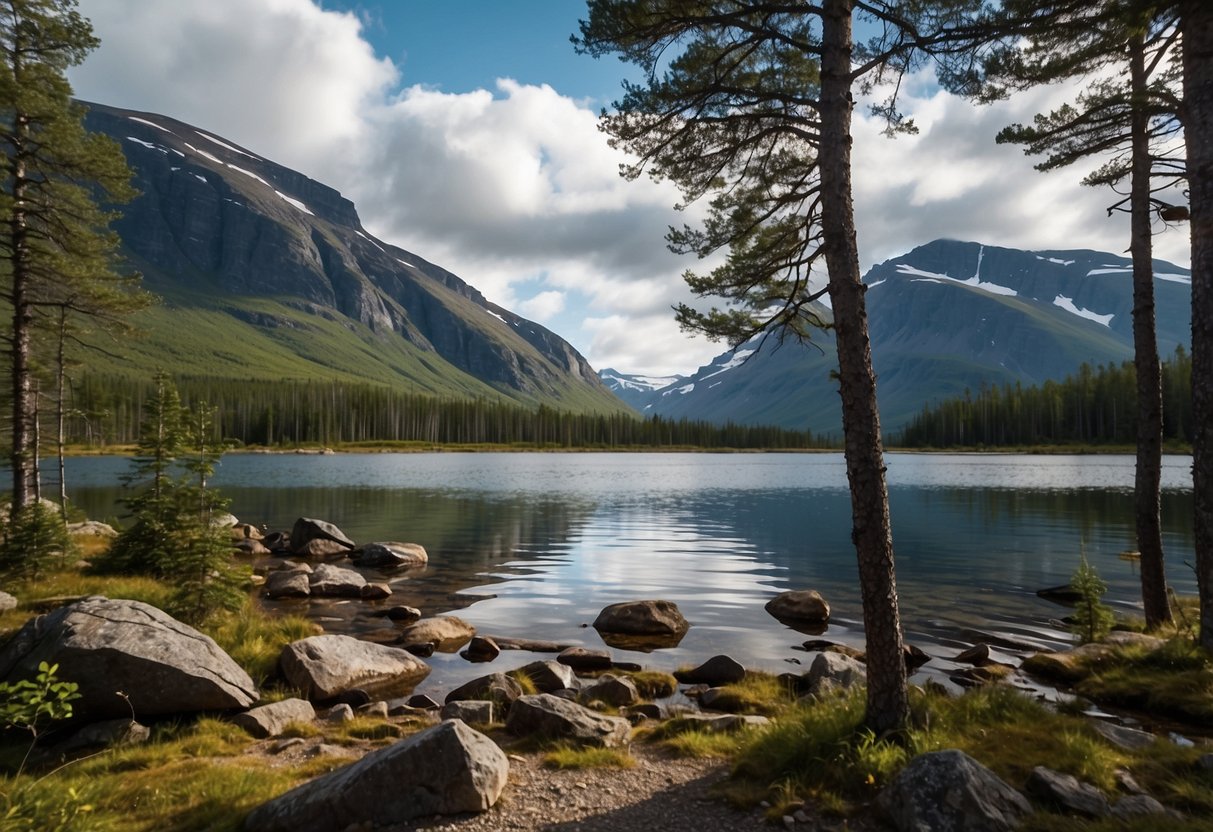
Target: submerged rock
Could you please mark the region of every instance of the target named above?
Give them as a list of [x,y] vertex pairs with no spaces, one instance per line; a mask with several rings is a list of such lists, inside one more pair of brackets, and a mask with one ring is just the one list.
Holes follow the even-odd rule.
[[601,633],[647,636],[681,636],[686,633],[690,625],[673,602],[662,600],[642,600],[609,605],[600,612],[592,626]]

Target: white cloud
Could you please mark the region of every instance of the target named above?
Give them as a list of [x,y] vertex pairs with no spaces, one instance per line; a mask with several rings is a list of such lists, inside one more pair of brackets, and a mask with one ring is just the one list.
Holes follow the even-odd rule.
[[529,299],[522,301],[517,304],[518,311],[525,316],[541,323],[545,323],[565,309],[565,293],[552,290],[542,292]]
[[[420,86],[401,87],[398,66],[373,52],[355,15],[324,10],[309,0],[209,0],[205,3],[170,3],[159,0],[80,0],[80,11],[92,20],[103,46],[71,75],[80,97],[180,118],[331,185],[356,202],[367,229],[458,274],[498,303],[531,316],[585,321],[570,331],[560,331],[597,366],[657,373],[686,372],[723,350],[720,346],[679,333],[669,306],[690,299],[680,273],[710,265],[670,255],[663,240],[668,225],[699,219],[704,206],[693,206],[685,217],[672,210],[679,196],[669,183],[626,182],[617,175],[622,156],[608,146],[592,109],[553,88],[499,80],[495,89],[455,94]],[[919,135],[885,140],[874,121],[855,118],[856,203],[863,268],[941,236],[1026,248],[1101,248],[1119,252],[1126,247],[1127,227],[1121,218],[1106,219],[1107,190],[1080,187],[1078,169],[1039,174],[1018,147],[994,145],[998,129],[1064,100],[1059,90],[1040,90],[989,108],[976,108],[916,80],[906,107],[922,129]],[[1157,239],[1157,256],[1186,263],[1187,234],[1173,232]]]

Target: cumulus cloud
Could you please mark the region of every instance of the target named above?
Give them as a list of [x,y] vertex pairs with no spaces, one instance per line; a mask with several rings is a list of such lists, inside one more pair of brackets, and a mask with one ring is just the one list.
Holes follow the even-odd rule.
[[[103,46],[71,75],[80,97],[181,118],[334,186],[355,202],[368,230],[460,275],[492,300],[540,320],[579,321],[561,332],[597,367],[660,373],[689,371],[722,350],[720,346],[679,333],[669,306],[690,300],[681,271],[708,266],[667,252],[666,227],[701,218],[703,205],[677,214],[678,193],[669,183],[625,182],[617,173],[623,157],[607,145],[592,108],[549,85],[524,85],[503,77],[492,90],[453,93],[419,85],[401,88],[399,67],[373,51],[355,15],[324,9],[311,0],[209,0],[205,3],[168,3],[161,0],[80,0],[80,11],[92,20]],[[855,122],[856,203],[863,268],[941,236],[1026,248],[1126,248],[1127,227],[1121,218],[1106,219],[1107,191],[1080,187],[1081,170],[1039,174],[1018,148],[993,144],[998,129],[1063,101],[1065,92],[1046,88],[993,107],[976,108],[917,79],[905,104],[922,132],[890,140],[879,136],[880,124],[861,116]],[[1158,256],[1186,262],[1186,236],[1174,233],[1158,238]]]

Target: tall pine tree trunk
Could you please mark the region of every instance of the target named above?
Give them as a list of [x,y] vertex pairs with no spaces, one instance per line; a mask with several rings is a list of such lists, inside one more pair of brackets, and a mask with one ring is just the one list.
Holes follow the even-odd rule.
[[1213,4],[1206,0],[1185,0],[1180,8],[1183,43],[1184,130],[1190,191],[1192,296],[1192,363],[1194,542],[1200,601],[1200,642],[1205,651],[1213,654]]
[[852,0],[824,0],[823,49],[821,68],[821,144],[818,157],[822,188],[822,227],[838,353],[845,456],[852,503],[852,540],[857,553],[867,652],[867,726],[878,734],[903,729],[909,717],[908,695],[896,588],[888,498],[863,287],[859,267],[851,184],[851,88]]
[[1142,597],[1147,628],[1154,629],[1172,619],[1167,593],[1160,516],[1161,508],[1162,384],[1156,332],[1151,220],[1151,167],[1144,34],[1138,34],[1130,41],[1130,72],[1133,100],[1131,132],[1131,255],[1133,267],[1133,318],[1134,356],[1137,384],[1137,419],[1135,493],[1135,524],[1140,560]]
[[[31,417],[34,407],[30,368],[33,307],[28,295],[30,280],[30,244],[26,213],[26,193],[29,183],[27,176],[25,143],[28,139],[28,120],[24,114],[19,113],[14,116],[18,143],[14,149],[11,165],[11,184],[12,206],[9,219],[12,250],[10,254],[12,321],[10,353],[12,406],[11,447],[10,463],[12,472],[12,517],[33,501],[36,458],[36,450],[32,446]],[[18,68],[14,66],[14,75],[21,77]]]

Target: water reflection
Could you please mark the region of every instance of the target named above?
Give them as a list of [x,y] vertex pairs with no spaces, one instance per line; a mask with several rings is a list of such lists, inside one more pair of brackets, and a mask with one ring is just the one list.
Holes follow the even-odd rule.
[[[861,615],[844,468],[836,455],[671,455],[437,454],[317,457],[248,456],[225,459],[218,482],[242,520],[287,529],[299,515],[333,521],[357,541],[400,540],[422,543],[431,554],[428,568],[403,572],[362,571],[394,588],[387,601],[280,602],[279,608],[307,612],[332,632],[351,632],[385,641],[396,627],[380,614],[390,605],[414,605],[428,615],[454,611],[487,634],[602,647],[600,636],[586,625],[608,603],[661,597],[676,602],[693,626],[680,644],[633,660],[668,668],[727,651],[753,666],[784,670],[805,637],[772,619],[762,607],[773,593],[790,588],[818,588],[835,610],[825,637],[859,646]],[[1136,606],[1139,593],[1134,563],[1118,556],[1132,544],[1132,458],[1083,458],[1077,473],[1052,457],[896,456],[890,461],[891,501],[902,613],[909,639],[942,656],[985,635],[1013,644],[1060,644],[1066,637],[1052,620],[1065,611],[1035,597],[1035,589],[1067,582],[1083,549],[1110,587],[1109,598],[1126,611]],[[1183,561],[1192,559],[1191,491],[1176,487],[1185,458],[1171,458],[1163,518],[1170,579],[1180,593],[1196,590]],[[94,518],[115,515],[121,465],[112,460],[76,459],[69,471],[72,499]],[[434,655],[429,684],[440,690],[485,672],[455,655]],[[536,657],[507,650],[493,667],[506,670]]]

